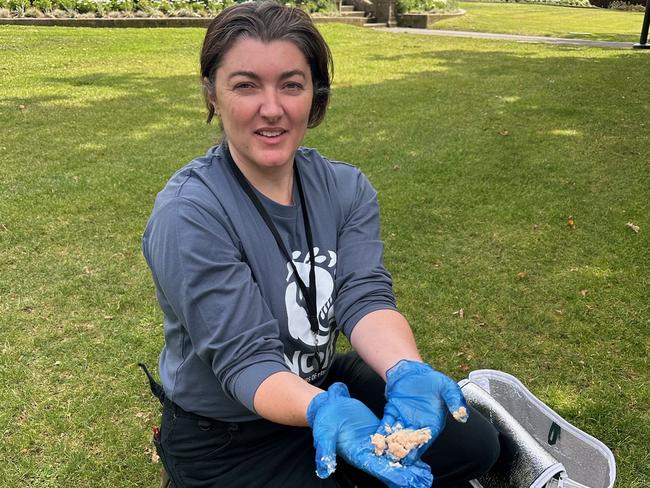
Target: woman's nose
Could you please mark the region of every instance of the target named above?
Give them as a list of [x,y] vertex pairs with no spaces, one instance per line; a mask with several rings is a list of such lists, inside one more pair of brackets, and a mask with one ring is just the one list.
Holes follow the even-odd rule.
[[268,90],[264,92],[264,93],[260,108],[260,116],[271,119],[276,119],[280,117],[283,113],[283,109],[279,95],[275,90]]

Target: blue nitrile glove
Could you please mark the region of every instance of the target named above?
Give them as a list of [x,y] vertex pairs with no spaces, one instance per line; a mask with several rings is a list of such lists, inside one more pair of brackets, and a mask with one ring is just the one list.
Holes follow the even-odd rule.
[[326,478],[336,470],[336,455],[338,454],[350,464],[374,476],[392,488],[402,487],[427,488],[431,486],[433,479],[429,466],[421,460],[408,467],[393,463],[386,456],[375,456],[370,436],[375,433],[379,425],[379,419],[360,401],[350,398],[347,387],[342,383],[334,383],[329,387],[328,391],[321,393],[312,399],[307,409],[307,419],[312,429],[316,454],[316,473],[321,478]]
[[466,401],[458,384],[442,373],[435,370],[427,364],[409,360],[401,360],[386,372],[387,380],[385,392],[387,401],[384,412],[384,416],[377,432],[387,434],[386,425],[392,429],[398,426],[411,429],[429,428],[431,432],[431,440],[425,444],[411,451],[401,462],[406,465],[416,462],[438,436],[444,427],[447,409],[457,421],[466,422],[468,417],[468,411]]

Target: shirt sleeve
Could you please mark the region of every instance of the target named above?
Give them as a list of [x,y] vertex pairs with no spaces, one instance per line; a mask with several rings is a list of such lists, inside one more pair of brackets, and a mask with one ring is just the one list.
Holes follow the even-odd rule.
[[362,317],[373,311],[385,309],[396,309],[391,276],[385,268],[383,262],[384,245],[380,238],[380,220],[377,193],[363,174],[355,169],[356,177],[343,179],[347,185],[354,185],[348,193],[352,195],[343,209],[343,223],[339,231],[338,242],[338,259],[336,277],[337,296],[334,304],[334,308],[338,324],[345,335],[349,338],[353,329]]
[[156,285],[172,309],[164,313],[173,313],[188,333],[195,353],[211,368],[226,393],[254,412],[253,400],[256,390],[267,377],[277,372],[289,370],[283,358],[283,348],[279,336],[279,326],[263,299],[250,270],[222,219],[186,198],[175,197],[156,212],[145,233],[144,253],[152,272]]

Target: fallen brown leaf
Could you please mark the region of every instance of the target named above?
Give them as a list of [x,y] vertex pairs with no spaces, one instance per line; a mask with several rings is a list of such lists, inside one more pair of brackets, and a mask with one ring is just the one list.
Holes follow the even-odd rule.
[[588,290],[586,289],[581,289],[579,293],[582,297],[586,297],[588,293]]
[[627,222],[626,226],[636,233],[639,233],[640,231],[640,227],[631,222]]
[[567,224],[571,229],[575,229],[576,223],[575,225],[575,221],[573,217],[574,216],[569,216],[567,220]]
[[159,464],[160,460],[160,459],[155,449],[153,449],[149,447],[145,447],[144,451],[146,456],[150,457],[152,464]]
[[457,311],[453,312],[452,316],[453,315],[458,315],[459,318],[463,319],[464,317],[464,309],[462,308]]
[[522,280],[523,280],[529,277],[527,272],[520,272],[518,273],[517,274],[517,279]]

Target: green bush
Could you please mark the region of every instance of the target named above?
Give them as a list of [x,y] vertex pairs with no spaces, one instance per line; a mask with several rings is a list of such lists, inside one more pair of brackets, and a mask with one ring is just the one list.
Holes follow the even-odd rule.
[[458,0],[397,0],[396,7],[397,13],[418,12],[434,12],[432,11],[443,12],[458,10]]
[[[560,6],[587,7],[591,7],[593,3],[597,2],[599,0],[592,0],[591,4],[589,0],[481,0],[493,3],[514,3],[537,4],[544,4]],[[611,0],[604,0],[608,2]]]
[[[68,12],[69,15],[82,14],[89,16],[95,15],[101,17],[107,16],[111,12],[119,13],[130,12],[139,12],[143,15],[192,16],[213,16],[240,0],[30,0],[8,0],[0,0],[0,9],[5,8],[23,17],[29,8],[34,8],[34,14],[42,12]],[[311,13],[316,12],[331,12],[335,10],[335,4],[330,0],[291,0],[286,4],[299,7]],[[424,0],[430,2],[443,2],[446,0]]]
[[54,4],[55,9],[64,10],[68,12],[73,11],[76,7],[76,0],[54,0],[55,2],[55,6]]
[[126,12],[130,12],[134,10],[134,5],[133,0],[111,0],[108,6],[109,10],[111,11]]
[[97,11],[97,7],[96,3],[92,0],[76,0],[75,3],[74,8],[77,12],[82,13],[95,12]]
[[50,12],[53,10],[54,6],[52,0],[32,0],[32,5],[33,7],[38,9],[42,12]]
[[642,12],[646,11],[644,5],[633,3],[626,1],[616,0],[609,4],[608,8],[616,10],[629,11]]
[[309,13],[326,13],[336,11],[338,10],[334,3],[330,0],[291,0],[284,3],[287,5],[298,7],[304,10]]
[[29,0],[8,0],[7,4],[7,8],[12,11],[20,14],[24,14],[25,10],[31,6]]
[[152,2],[155,6],[154,8],[164,13],[164,14],[168,14],[177,8],[172,2],[171,0],[157,0],[153,1]]
[[226,8],[234,4],[234,0],[206,0],[205,2],[207,11],[211,14],[217,14]]
[[205,3],[201,0],[189,0],[187,4],[188,8],[193,12],[196,13],[200,13],[205,12],[206,8],[206,7]]

